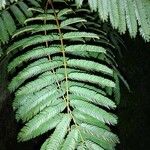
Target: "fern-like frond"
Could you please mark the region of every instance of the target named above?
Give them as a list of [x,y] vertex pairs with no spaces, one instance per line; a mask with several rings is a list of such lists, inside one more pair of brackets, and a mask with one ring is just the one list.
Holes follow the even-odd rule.
[[[61,10],[54,8],[55,2],[60,4],[63,0],[57,0],[46,4],[51,6],[52,8],[46,11],[40,8],[36,10],[34,8],[29,11],[36,11],[35,16],[32,16],[26,20],[26,25],[15,32],[13,36],[13,42],[6,51],[8,53],[12,52],[13,57],[8,67],[8,72],[13,76],[14,76],[9,85],[9,91],[16,94],[13,103],[13,108],[16,113],[16,117],[17,121],[22,121],[25,125],[18,134],[18,141],[26,141],[41,135],[51,130],[53,132],[47,140],[42,145],[41,150],[77,150],[94,148],[92,149],[108,149],[113,150],[118,142],[118,137],[110,130],[109,125],[115,125],[117,122],[117,118],[110,109],[116,109],[116,102],[114,96],[119,89],[118,75],[113,66],[113,61],[114,54],[110,52],[110,47],[111,43],[108,39],[106,32],[91,29],[83,30],[82,29],[83,24],[89,22],[84,18],[76,16],[71,18],[72,9],[69,8]],[[21,9],[23,11],[27,8],[24,4]],[[105,46],[97,41],[105,41]],[[96,21],[92,28],[97,28]],[[93,11],[96,11],[96,5],[94,5]],[[88,1],[92,4],[95,4],[94,1]],[[24,14],[25,16],[29,16],[31,14]],[[111,15],[114,16],[115,12]],[[20,40],[15,40],[20,38]]]
[[[9,7],[9,5],[15,3],[20,2],[20,0],[1,0],[0,5],[0,10],[5,9],[7,7]],[[26,0],[29,2],[34,6],[38,6],[36,7],[40,6],[38,2],[42,1],[40,0]]]
[[28,10],[30,6],[40,6],[39,3],[41,1],[35,0],[31,1],[31,0],[26,1],[18,0],[3,0],[1,1],[0,2],[0,23],[0,28],[3,29],[2,27],[3,23],[5,27],[5,31],[4,29],[3,32],[0,32],[0,43],[2,42],[3,44],[7,43],[12,35],[15,31],[18,25],[24,25],[24,21],[28,18],[34,15],[33,14],[31,11],[32,10]]
[[[18,47],[24,48],[28,47],[32,45],[34,45],[48,41],[52,41],[59,40],[59,35],[55,34],[51,34],[53,35],[34,35],[28,38],[26,38],[22,40],[18,41],[11,46],[7,49],[7,53],[9,53],[15,49],[20,48]],[[96,34],[92,33],[82,32],[67,32],[69,33],[65,33],[63,37],[65,38],[63,39],[70,40],[74,39],[78,41],[78,38],[80,42],[80,38],[95,38],[99,39],[99,38]]]
[[[88,0],[89,8],[90,6],[91,11],[98,11],[100,19],[103,21],[108,21],[108,17],[109,18],[111,23],[114,28],[118,29],[120,33],[125,33],[125,32],[128,28],[129,34],[130,32],[131,37],[135,37],[137,34],[139,30],[142,37],[143,37],[145,41],[149,42],[150,40],[150,34],[149,29],[150,31],[150,26],[149,22],[150,22],[148,15],[149,17],[149,10],[148,12],[150,5],[150,1],[146,0],[131,0],[133,1],[127,0],[97,0]],[[83,1],[84,0],[75,0],[76,5],[79,7],[80,7],[85,4]],[[139,28],[138,26],[139,24]],[[127,29],[126,27],[127,25]]]

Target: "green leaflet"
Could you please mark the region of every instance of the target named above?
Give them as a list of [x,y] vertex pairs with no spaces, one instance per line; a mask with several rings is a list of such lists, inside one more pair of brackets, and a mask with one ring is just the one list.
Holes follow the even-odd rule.
[[[93,142],[96,144],[97,144],[104,149],[113,150],[115,150],[115,146],[117,146],[113,143],[109,143],[108,145],[108,142],[101,139],[96,138],[98,137],[92,136],[91,135],[91,134],[83,132],[82,135],[85,139],[86,137],[86,140]],[[84,148],[86,147],[85,145]]]
[[36,35],[35,37],[35,35],[28,38],[26,38],[22,40],[18,41],[11,46],[7,49],[7,53],[9,53],[14,50],[21,47],[24,48],[25,48],[31,45],[35,45],[41,43],[45,43],[43,42],[50,41],[59,40],[59,36],[55,34],[53,35],[45,35],[47,36],[43,35]]
[[[120,78],[121,79],[125,86],[128,90],[130,93],[130,90],[131,92],[130,87],[127,81],[126,80],[120,73],[115,66],[114,69],[119,79]],[[116,81],[116,77],[114,77],[115,79]],[[114,76],[115,76],[115,75],[114,74]]]
[[108,0],[98,0],[98,10],[100,18],[104,21],[108,19],[108,11],[109,13],[108,4]]
[[[17,107],[14,109],[18,109],[19,108],[20,110],[20,106],[24,106],[21,108],[23,108],[31,104],[32,103],[34,105],[33,103],[35,103],[35,105],[39,103],[44,99],[45,99],[57,91],[54,85],[52,86],[48,86],[45,88],[44,88],[38,92],[33,93],[29,93],[28,95],[19,96],[21,95],[16,95],[15,99],[13,105],[14,103],[14,107]],[[27,109],[29,109],[28,107]]]
[[83,144],[81,143],[77,148],[77,150],[86,150],[87,147]]
[[97,9],[98,3],[97,5],[98,1],[92,0],[88,0],[89,5],[92,11],[97,11]]
[[75,23],[82,22],[86,22],[86,20],[81,18],[70,18],[61,22],[60,27],[62,28],[66,26],[71,25]]
[[[40,8],[36,7],[34,8],[29,8],[28,10],[32,11],[33,12],[44,13],[44,12],[43,8],[38,7]],[[46,12],[49,13],[49,11]]]
[[[2,0],[3,6],[1,6],[1,4],[0,3],[0,9],[2,9],[1,11],[0,12],[0,18],[2,18],[7,32],[8,32],[8,34],[7,41],[6,39],[4,43],[3,40],[2,41],[0,37],[0,43],[3,43],[4,44],[10,40],[11,38],[8,37],[12,37],[13,33],[17,30],[15,29],[21,25],[19,24],[24,25],[24,22],[26,18],[33,16],[33,12],[32,14],[31,10],[28,10],[29,6],[32,7],[34,2],[38,4],[38,6],[40,6],[39,4],[40,0],[32,0],[34,1],[28,0],[30,2],[25,1],[25,2],[18,0],[20,1],[14,0],[4,0],[3,2]],[[1,7],[3,7],[3,9],[2,8]],[[1,34],[0,36],[2,36]]]
[[43,63],[40,64],[35,66],[31,67],[30,66],[24,69],[24,71],[20,72],[12,81],[9,86],[10,91],[15,91],[15,89],[17,89],[23,82],[29,78],[33,77],[34,76],[47,71],[61,66],[63,65],[61,61],[58,61],[51,63],[47,60],[47,62]]
[[28,6],[23,2],[21,0],[18,4],[23,13],[27,16],[25,17],[30,17],[34,14],[30,11],[32,10],[28,10]]
[[99,105],[103,106],[107,108],[114,108],[116,107],[113,101],[108,98],[92,90],[86,89],[88,88],[83,88],[76,86],[71,86],[70,88],[70,92],[78,96],[80,96],[84,98],[86,102],[87,101],[92,102]]
[[79,52],[77,51],[81,52],[84,51],[82,52],[87,52],[85,51],[90,52],[95,52],[102,53],[106,53],[106,50],[102,47],[90,45],[82,44],[83,45],[80,44],[78,45],[71,45],[66,47],[65,50],[65,51],[70,53],[73,52]]
[[83,2],[83,0],[75,0],[76,4],[78,8],[81,7],[81,6]]
[[30,82],[31,83],[26,84],[25,86],[21,88],[17,91],[16,95],[22,95],[36,92],[47,86],[52,84],[56,82],[56,81],[60,81],[64,79],[64,75],[63,74],[59,74],[55,75],[55,74],[50,72],[46,72],[46,75],[43,75],[42,73],[42,75],[38,77],[39,78],[35,80]]
[[38,1],[39,0],[26,0],[29,1],[33,6],[38,7],[40,7],[40,5]]
[[7,30],[3,21],[1,17],[0,18],[0,42],[1,40],[3,44],[7,42],[8,42],[9,38]]
[[86,102],[79,100],[71,100],[71,106],[75,107],[76,109],[93,117],[104,123],[112,124],[112,125],[117,123],[117,118],[113,115],[109,113],[108,113],[105,111],[96,106],[94,106],[94,105],[87,102]]
[[137,25],[136,16],[134,10],[134,5],[133,1],[128,0],[124,0],[125,9],[126,13],[126,20],[128,29],[131,36],[131,37],[135,37],[137,33]]
[[[67,61],[68,66],[75,67],[76,68],[88,70],[93,71],[101,72],[111,75],[113,74],[113,70],[106,66],[92,61],[82,60],[72,59]],[[93,68],[93,66],[96,66],[96,68]]]
[[12,38],[13,38],[21,34],[35,30],[38,26],[36,25],[29,25],[31,26],[26,26],[18,30],[13,34]]
[[86,143],[87,148],[93,150],[104,150],[104,149],[93,142],[87,140]]
[[5,0],[1,0],[0,3],[0,10],[3,8],[5,8],[6,2]]
[[114,88],[114,95],[116,103],[117,104],[121,103],[120,102],[120,86],[119,79],[117,75],[118,74],[114,74],[114,77],[116,81],[116,88]]
[[[64,104],[62,103],[58,104],[60,105],[55,106],[52,108],[53,107],[48,107],[41,112],[26,124],[27,125],[23,128],[22,129],[18,136],[18,138],[20,141],[24,141],[32,138],[38,136],[36,135],[42,134],[42,131],[39,129],[44,126],[43,125],[44,123],[46,128],[47,124],[47,122],[48,124],[50,120],[51,122],[52,123],[47,125],[49,125],[47,128],[51,129],[55,127],[58,123],[58,119],[60,120],[62,117],[60,119],[60,117],[56,119],[56,120],[51,117],[55,117],[62,109],[63,107],[64,109]],[[40,133],[36,132],[39,130]],[[42,129],[43,131],[44,133],[44,128]]]
[[[40,47],[32,50],[28,52],[23,55],[18,57],[11,62],[8,67],[8,71],[10,71],[20,64],[25,61],[30,60],[37,58],[39,58],[43,56],[48,56],[46,55],[58,53],[60,52],[60,47],[56,46],[53,46],[49,48]],[[67,62],[69,66],[77,68],[82,68],[88,70],[99,71],[107,74],[112,75],[113,71],[113,70],[106,66],[95,62],[83,60],[79,60],[71,59],[73,60],[68,60],[68,62]],[[89,48],[94,48],[94,46],[81,45],[78,45],[74,46],[66,47],[66,50],[69,54],[71,49],[72,50],[76,51],[78,50],[78,49],[82,51],[87,50]],[[100,49],[99,53],[101,50],[100,47],[96,47],[95,46],[95,50],[97,48],[97,50]],[[98,67],[93,69],[93,65],[95,65]],[[91,50],[92,52],[92,49]],[[105,53],[105,50],[104,51]]]
[[55,103],[61,102],[59,99],[57,102],[57,98],[58,98],[63,95],[63,92],[58,91],[55,89],[49,87],[49,88],[50,89],[46,88],[43,90],[42,90],[34,95],[31,95],[31,97],[29,97],[27,102],[29,103],[25,104],[27,103],[24,103],[20,106],[16,112],[16,119],[19,120],[20,120],[20,119],[24,121],[24,122],[29,120],[30,119],[40,111],[44,109],[46,106],[55,105]]
[[108,0],[108,3],[109,15],[112,26],[116,29],[119,27],[119,19],[118,8],[117,5],[118,7],[117,2],[119,0],[112,0],[110,1]]
[[82,32],[68,32],[70,33],[65,33],[63,37],[65,39],[69,39],[67,40],[72,39],[73,39],[76,38],[74,39],[81,38],[94,38],[99,39],[99,38],[96,34],[92,33]]
[[126,20],[125,11],[124,4],[124,0],[119,0],[117,1],[118,7],[119,21],[119,31],[124,34],[126,30]]
[[19,23],[23,25],[25,20],[26,20],[26,17],[25,16],[19,8],[15,5],[11,5],[10,8],[10,9],[15,16]]
[[43,56],[46,56],[60,52],[60,47],[58,46],[54,46],[47,48],[41,47],[30,50],[32,51],[27,52],[23,55],[20,56],[16,58],[9,64],[8,69],[9,73],[12,69],[13,70],[23,62],[37,58],[39,58]]
[[87,114],[77,110],[75,110],[74,109],[73,114],[75,117],[75,118],[79,120],[80,122],[85,123],[96,126],[100,128],[105,129],[109,131],[110,131],[109,127],[107,126],[102,122],[101,122],[97,119],[89,115],[87,115]]
[[25,23],[33,21],[37,21],[41,20],[45,21],[43,20],[54,20],[55,19],[53,15],[49,14],[41,14],[36,17],[32,18],[30,18],[25,20]]
[[144,3],[140,0],[136,0],[134,1],[135,9],[136,17],[137,17],[140,27],[140,33],[145,40],[148,41],[149,41],[150,37],[150,24],[148,24],[146,12],[144,8]]
[[65,9],[60,10],[57,15],[58,18],[62,17],[62,16],[72,12],[72,9],[65,8]]
[[87,132],[87,133],[92,135],[90,136],[95,136],[99,139],[101,139],[107,141],[111,143],[114,143],[119,142],[118,137],[114,134],[109,131],[106,130],[98,127],[86,124],[82,123],[84,124],[79,125],[81,126],[82,129],[83,127],[83,132]]
[[2,17],[6,28],[9,34],[12,35],[16,29],[16,26],[14,21],[12,17],[9,12],[4,10],[2,13]]
[[62,149],[60,150],[67,150],[65,149],[70,150],[75,150],[78,140],[79,136],[79,132],[78,129],[75,128],[74,130],[73,128],[67,136],[66,141],[65,139],[63,146],[62,144]]
[[[69,115],[64,115],[61,121],[57,126],[56,129],[52,135],[48,140],[47,142],[46,140],[46,144],[45,148],[47,149],[56,150],[60,148],[58,147],[60,147],[67,132],[67,130],[69,126],[71,119]],[[41,150],[45,150],[42,148],[41,146]]]
[[27,68],[29,68],[40,65],[40,64],[48,62],[48,59],[46,58],[41,58],[43,59],[39,59],[35,61],[29,65],[28,66]]
[[[36,35],[35,37],[35,35],[28,38],[26,38],[15,43],[7,49],[7,53],[9,53],[14,50],[20,47],[26,48],[27,47],[31,45],[36,45],[34,44],[42,43],[48,41],[52,41],[59,40],[59,36],[56,34],[52,34],[54,35]],[[78,41],[78,38],[99,38],[96,34],[83,32],[68,32],[70,33],[65,33],[63,37],[66,40],[73,39],[77,39]]]
[[[89,82],[95,84],[97,84],[101,86],[115,87],[115,83],[112,81],[108,79],[105,79],[105,78],[94,75],[92,75],[84,73],[70,73],[68,76],[69,78],[75,80],[85,82]],[[84,79],[83,77],[84,75]]]
[[[42,113],[38,115],[41,115],[41,117],[38,116],[36,119],[36,121],[40,122],[40,125],[38,122],[38,126],[36,122],[35,123],[35,118],[31,120],[31,121],[27,123],[25,127],[23,127],[18,135],[18,140],[21,141],[26,141],[34,138],[40,135],[41,135],[49,130],[50,130],[56,127],[57,125],[60,121],[62,117],[62,115],[57,115],[53,117],[49,116],[49,118],[46,116],[48,112],[49,111],[45,111],[46,113],[46,114],[45,116],[43,112],[43,115]],[[47,117],[44,121],[43,123],[41,120],[38,120],[43,118],[44,117]]]
[[[97,88],[92,85],[89,85],[85,83],[77,82],[73,81],[69,81],[69,87],[76,86],[84,88],[91,90],[92,90],[103,95],[107,95],[106,94],[103,89],[101,89]],[[70,69],[70,72],[75,72],[78,70]],[[68,72],[69,74],[69,70],[68,68]]]

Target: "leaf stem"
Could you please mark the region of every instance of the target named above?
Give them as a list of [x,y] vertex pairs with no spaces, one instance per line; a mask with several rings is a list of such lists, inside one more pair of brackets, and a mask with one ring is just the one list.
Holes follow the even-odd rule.
[[59,19],[56,13],[55,9],[53,5],[53,0],[48,0],[47,2],[50,4],[53,10],[56,23],[58,31],[60,37],[61,47],[61,51],[63,55],[64,70],[66,87],[66,95],[65,99],[67,107],[67,111],[71,116],[76,127],[77,127],[80,134],[81,139],[82,143],[86,143],[85,142],[80,131],[80,127],[77,123],[75,119],[69,106],[69,89],[68,78],[67,67],[67,63],[65,51],[63,39],[63,35],[61,31],[60,24],[58,19]]
[[63,42],[64,44],[63,39],[63,35],[61,31],[59,22],[55,9],[53,5],[53,2],[50,0],[47,1],[50,3],[50,4],[53,10],[55,18],[58,31],[60,37],[61,47],[61,51],[63,55],[64,70],[65,79],[66,93],[67,108],[67,111],[70,112],[69,103],[69,91],[68,78],[67,67],[67,63],[65,51],[64,45]]

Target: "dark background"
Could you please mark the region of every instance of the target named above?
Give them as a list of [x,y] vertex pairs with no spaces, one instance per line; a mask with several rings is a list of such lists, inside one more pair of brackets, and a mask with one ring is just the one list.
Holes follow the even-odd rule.
[[127,79],[131,88],[131,93],[128,93],[123,87],[122,89],[121,105],[118,108],[118,114],[120,119],[118,127],[119,135],[121,143],[118,147],[118,150],[148,150],[150,146],[150,126],[149,121],[150,113],[150,44],[145,42],[138,36],[135,40],[131,40],[128,35],[127,35],[123,37],[125,42],[125,44],[127,47],[127,51],[125,52],[124,53],[122,69],[123,69],[123,73]]
[[[146,150],[150,145],[150,126],[149,122],[150,98],[150,68],[149,70],[150,64],[150,45],[142,40],[139,36],[135,39],[130,39],[128,34],[123,36],[127,50],[123,50],[123,57],[119,62],[121,70],[123,74],[129,83],[131,90],[130,94],[122,84],[121,89],[122,96],[121,97],[121,102],[119,106],[116,111],[119,118],[119,123],[116,131],[120,139],[121,144],[118,145],[117,150]],[[0,134],[0,150],[35,150],[39,149],[39,145],[45,140],[40,137],[35,140],[23,143],[18,144],[16,140],[17,136],[17,133],[19,129],[20,125],[17,125],[15,120],[14,114],[11,107],[12,99],[9,94],[6,90],[7,82],[6,76],[4,76],[5,72],[5,61],[0,67],[1,68],[0,75]]]

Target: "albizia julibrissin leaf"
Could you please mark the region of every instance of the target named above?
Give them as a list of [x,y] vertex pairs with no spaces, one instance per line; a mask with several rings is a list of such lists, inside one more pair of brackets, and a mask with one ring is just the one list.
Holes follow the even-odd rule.
[[[101,28],[97,31],[92,29],[82,31],[82,25],[88,20],[76,16],[71,17],[70,13],[74,14],[71,9],[55,10],[48,6],[47,12],[41,8],[31,8],[29,12],[25,12],[27,8],[24,2],[19,2],[19,6],[17,5],[22,11],[22,13],[17,9],[18,14],[16,16],[18,20],[23,14],[25,17],[30,16],[31,10],[36,14],[25,21],[26,25],[20,28],[14,33],[12,43],[6,50],[7,54],[11,52],[12,56],[8,66],[8,71],[12,77],[8,88],[11,93],[14,94],[13,109],[16,113],[16,120],[25,124],[24,125],[18,135],[18,141],[26,141],[45,134],[49,135],[41,147],[41,150],[69,150],[98,149],[103,150],[105,149],[114,150],[116,145],[119,141],[117,136],[111,130],[109,125],[116,125],[118,120],[117,116],[111,113],[111,109],[115,109],[117,105],[116,104],[119,99],[119,82],[118,77],[119,73],[115,69],[114,64],[115,60],[114,55],[111,51],[112,44],[104,32],[99,32]],[[115,29],[118,24],[118,16],[114,17],[118,7],[111,3],[111,7],[116,9],[112,11],[110,7],[108,9],[109,14],[112,13],[111,18],[111,22],[115,22]],[[96,11],[98,3],[93,0],[88,2],[93,6],[92,10]],[[58,2],[60,4],[64,0],[55,0],[54,4]],[[90,26],[93,25],[94,29],[101,27],[86,23]],[[31,2],[36,6],[38,6],[35,0]],[[16,6],[12,6],[12,11],[14,11]],[[101,39],[105,41],[105,44],[101,42]],[[6,38],[4,33],[2,39]],[[83,3],[78,1],[80,6]],[[24,20],[23,16],[20,21]],[[104,6],[109,2],[105,2]],[[12,29],[8,32],[12,33]]]

